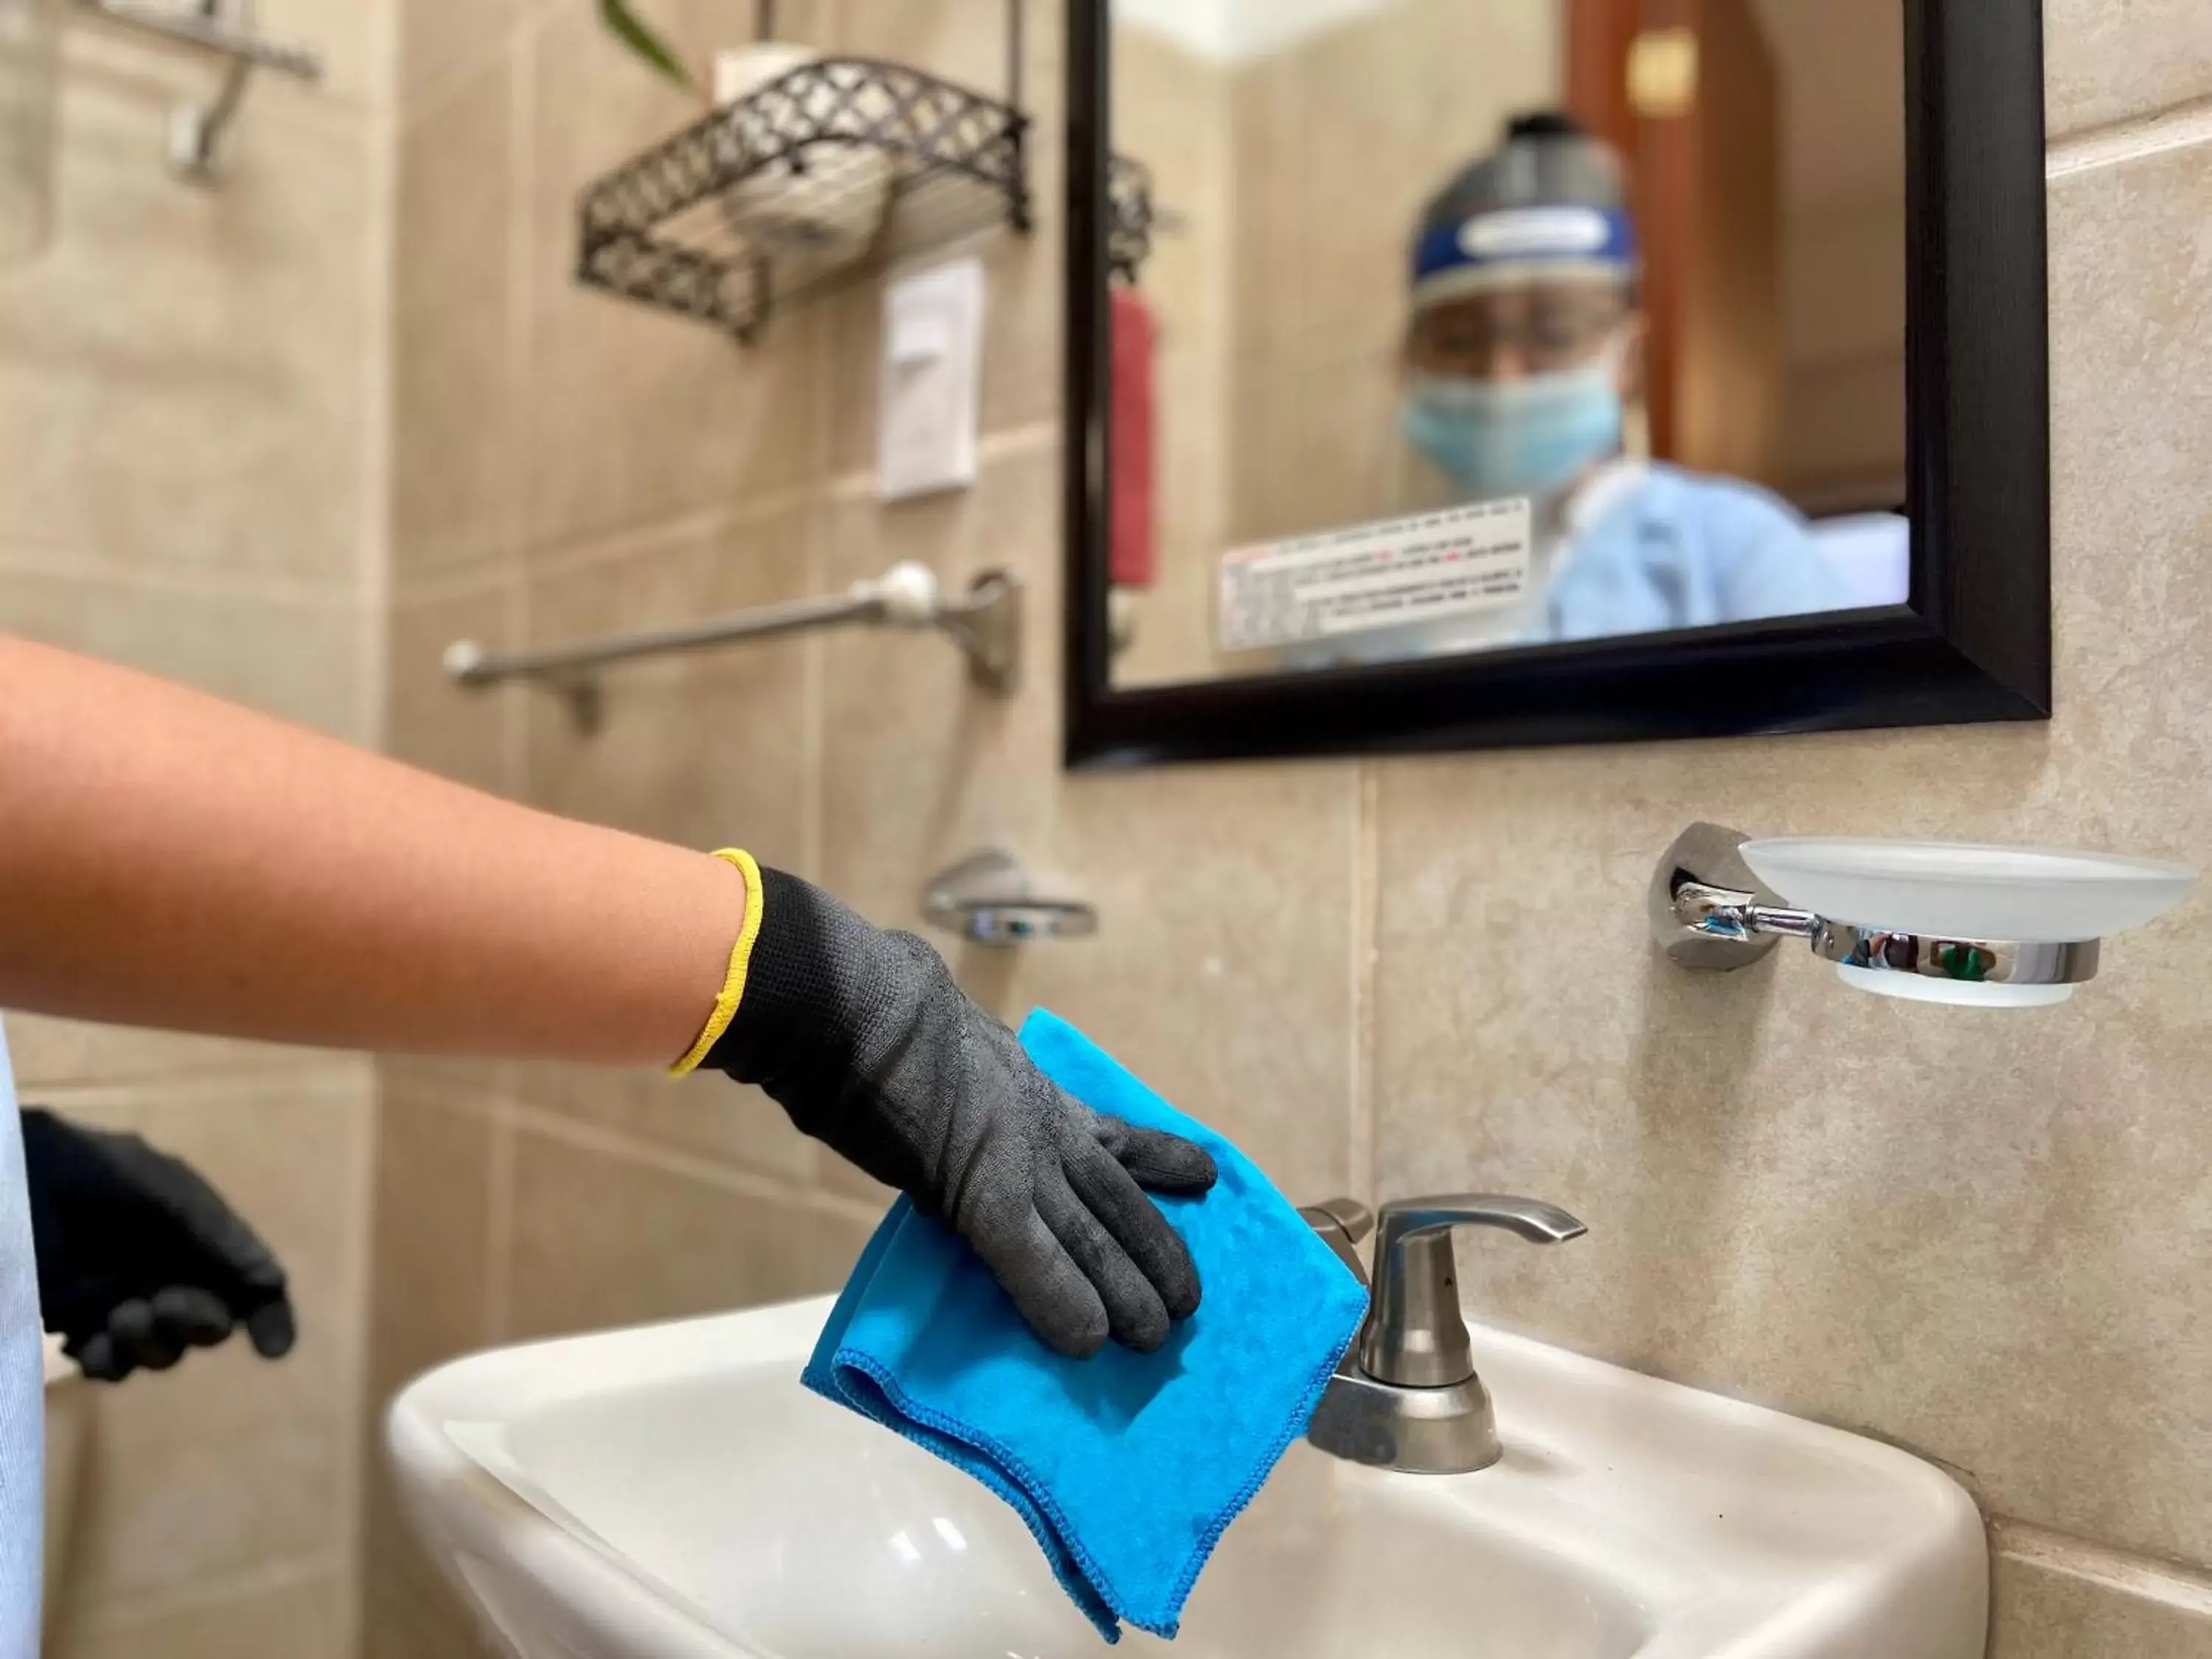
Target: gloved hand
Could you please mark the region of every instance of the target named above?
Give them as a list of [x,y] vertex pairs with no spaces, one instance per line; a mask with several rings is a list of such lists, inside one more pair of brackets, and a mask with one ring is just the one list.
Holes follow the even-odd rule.
[[216,1346],[241,1322],[258,1353],[273,1359],[290,1351],[296,1334],[283,1271],[268,1248],[191,1169],[131,1135],[71,1126],[46,1110],[27,1107],[21,1115],[40,1292],[46,1328],[64,1338],[64,1351],[93,1381],[120,1382],[136,1369],[167,1370],[191,1347]]
[[1155,1351],[1200,1303],[1198,1273],[1182,1241],[1144,1191],[1200,1194],[1217,1178],[1211,1156],[1190,1142],[1097,1115],[1061,1091],[1027,1058],[1013,1035],[966,997],[936,951],[914,935],[878,930],[823,891],[774,870],[759,872],[759,925],[734,1016],[703,1063],[765,1090],[799,1127],[963,1236],[1043,1342],[1063,1354],[1088,1358],[1111,1338],[1137,1351]]

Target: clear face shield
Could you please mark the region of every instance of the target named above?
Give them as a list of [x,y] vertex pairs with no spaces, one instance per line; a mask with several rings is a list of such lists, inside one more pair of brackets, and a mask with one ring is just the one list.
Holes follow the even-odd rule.
[[1617,210],[1561,206],[1523,208],[1481,214],[1430,231],[1417,249],[1401,414],[1401,432],[1413,447],[1469,499],[1554,496],[1594,465],[1621,451],[1627,419],[1626,386],[1642,325],[1635,307],[1634,236],[1627,215]]

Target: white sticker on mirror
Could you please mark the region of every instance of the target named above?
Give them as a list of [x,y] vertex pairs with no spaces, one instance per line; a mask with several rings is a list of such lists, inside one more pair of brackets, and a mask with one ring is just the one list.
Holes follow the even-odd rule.
[[1224,651],[1252,650],[1510,607],[1525,596],[1530,579],[1531,503],[1522,498],[1475,504],[1233,550],[1221,556],[1217,623],[1218,647]]

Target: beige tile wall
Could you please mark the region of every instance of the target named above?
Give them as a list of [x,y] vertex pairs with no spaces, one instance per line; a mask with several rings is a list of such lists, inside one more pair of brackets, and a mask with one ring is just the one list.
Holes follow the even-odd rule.
[[[586,181],[697,112],[608,40],[590,6],[538,0],[416,0],[404,9],[398,143],[389,746],[405,759],[556,809],[702,846],[739,841],[786,867],[816,870],[823,839],[820,763],[827,647],[819,640],[639,667],[611,687],[599,733],[580,735],[562,705],[516,691],[465,698],[447,687],[438,659],[455,637],[512,645],[653,623],[817,592],[836,561],[831,447],[872,447],[830,419],[836,338],[874,327],[872,312],[836,305],[780,319],[754,351],[574,284],[573,200]],[[721,1083],[533,1067],[402,1063],[384,1066],[369,1369],[375,1405],[428,1364],[485,1343],[754,1303],[834,1287],[878,1212],[873,1200],[823,1181],[815,1154],[768,1102]],[[366,1652],[426,1659],[484,1651],[466,1613],[410,1543],[378,1457],[366,1478]],[[750,0],[679,0],[648,9],[695,63],[752,36]],[[840,24],[827,7],[783,3],[784,33],[827,43]],[[894,8],[876,21],[914,50],[929,46],[927,8]]]
[[[2048,727],[1856,735],[1788,742],[1382,763],[1376,768],[1378,880],[1372,1050],[1379,1188],[1509,1186],[1558,1200],[1593,1220],[1589,1241],[1553,1255],[1469,1241],[1462,1274],[1472,1305],[1570,1345],[1899,1442],[1954,1470],[1999,1523],[1996,1654],[2194,1653],[2212,1641],[2201,1563],[2212,1559],[2212,1399],[2200,1106],[2212,1012],[2191,969],[2204,924],[2190,915],[2116,946],[2110,978],[2065,1013],[2005,1023],[1848,998],[1796,960],[1711,985],[1652,961],[1636,901],[1656,848],[1697,816],[1762,830],[1906,831],[2125,848],[2206,864],[2200,781],[2211,736],[2200,551],[2212,520],[2201,459],[2212,448],[2212,316],[2200,293],[2212,159],[2199,104],[2057,142],[2051,187],[2057,719]],[[2182,25],[2122,41],[2106,24],[2125,8],[2054,7],[2049,35],[2055,123],[2077,125],[2081,88],[2134,85],[2120,59],[2169,68]]]
[[[2051,0],[2059,720],[2045,727],[1066,778],[1057,769],[1056,156],[1043,157],[1041,234],[995,246],[983,477],[966,495],[883,510],[869,494],[876,297],[866,293],[779,323],[752,353],[569,285],[566,211],[578,184],[686,110],[596,38],[583,9],[532,0],[418,0],[409,8],[399,222],[477,274],[401,270],[396,382],[433,407],[424,434],[398,433],[390,741],[402,755],[512,794],[702,843],[746,840],[898,924],[935,867],[995,840],[1104,913],[1094,944],[954,960],[971,990],[1009,1017],[1045,1002],[1085,1025],[1178,1100],[1241,1139],[1298,1196],[1501,1185],[1567,1202],[1594,1224],[1589,1239],[1556,1254],[1468,1240],[1462,1277],[1481,1312],[1629,1363],[1897,1440],[1957,1471],[1993,1514],[1999,1659],[2212,1654],[2212,1322],[2198,1085],[2212,1070],[2212,1014],[2194,971],[2192,915],[2122,942],[2107,979],[2069,1011],[2004,1022],[1844,998],[1802,962],[1711,985],[1652,965],[1640,921],[1649,863],[1682,822],[2070,840],[2212,864],[2200,789],[2212,752],[2212,659],[2201,549],[2212,534],[2212,313],[2199,290],[2212,255],[2212,75],[2190,6]],[[380,1395],[422,1364],[483,1342],[790,1295],[836,1283],[881,1198],[788,1133],[765,1103],[723,1088],[521,1067],[386,1066],[371,1368]],[[437,683],[437,651],[457,633],[530,641],[849,580],[904,556],[954,576],[1010,563],[1036,584],[1030,683],[1009,703],[969,696],[957,659],[931,641],[842,635],[621,675],[596,739],[525,693],[465,700]],[[992,76],[996,4],[820,3],[796,25],[814,37]],[[398,1656],[472,1652],[465,1620],[411,1553],[380,1480],[371,1480],[368,1650]],[[1058,4],[1031,0],[1040,131],[1057,131]],[[749,5],[662,6],[692,51],[747,35]],[[1285,319],[1237,318],[1263,342]]]
[[[77,18],[69,24],[61,87],[56,240],[0,284],[0,629],[131,663],[361,741],[378,737],[386,614],[381,597],[387,130],[386,57],[395,32],[390,8],[331,0],[263,0],[261,22],[324,52],[330,76],[313,90],[264,77],[225,142],[222,185],[201,189],[173,180],[164,164],[164,124],[172,103],[209,96],[220,76],[207,60]],[[283,1365],[264,1365],[237,1346],[97,1396],[92,1461],[52,1654],[338,1659],[354,1650],[374,1075],[365,1060],[11,1018],[9,1032],[25,1094],[88,1123],[131,1126],[198,1166],[263,1231],[293,1272],[301,1346]]]

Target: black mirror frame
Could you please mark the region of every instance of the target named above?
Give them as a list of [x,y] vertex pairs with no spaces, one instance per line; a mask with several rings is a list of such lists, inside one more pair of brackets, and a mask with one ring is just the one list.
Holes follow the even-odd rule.
[[1902,606],[1310,674],[1117,690],[1110,686],[1107,594],[1110,26],[1107,0],[1067,0],[1065,759],[1071,769],[1247,758],[1550,745],[2049,719],[2051,708],[2047,306],[2042,0],[1904,0],[1907,78],[1909,480],[1913,542],[1911,602]]

